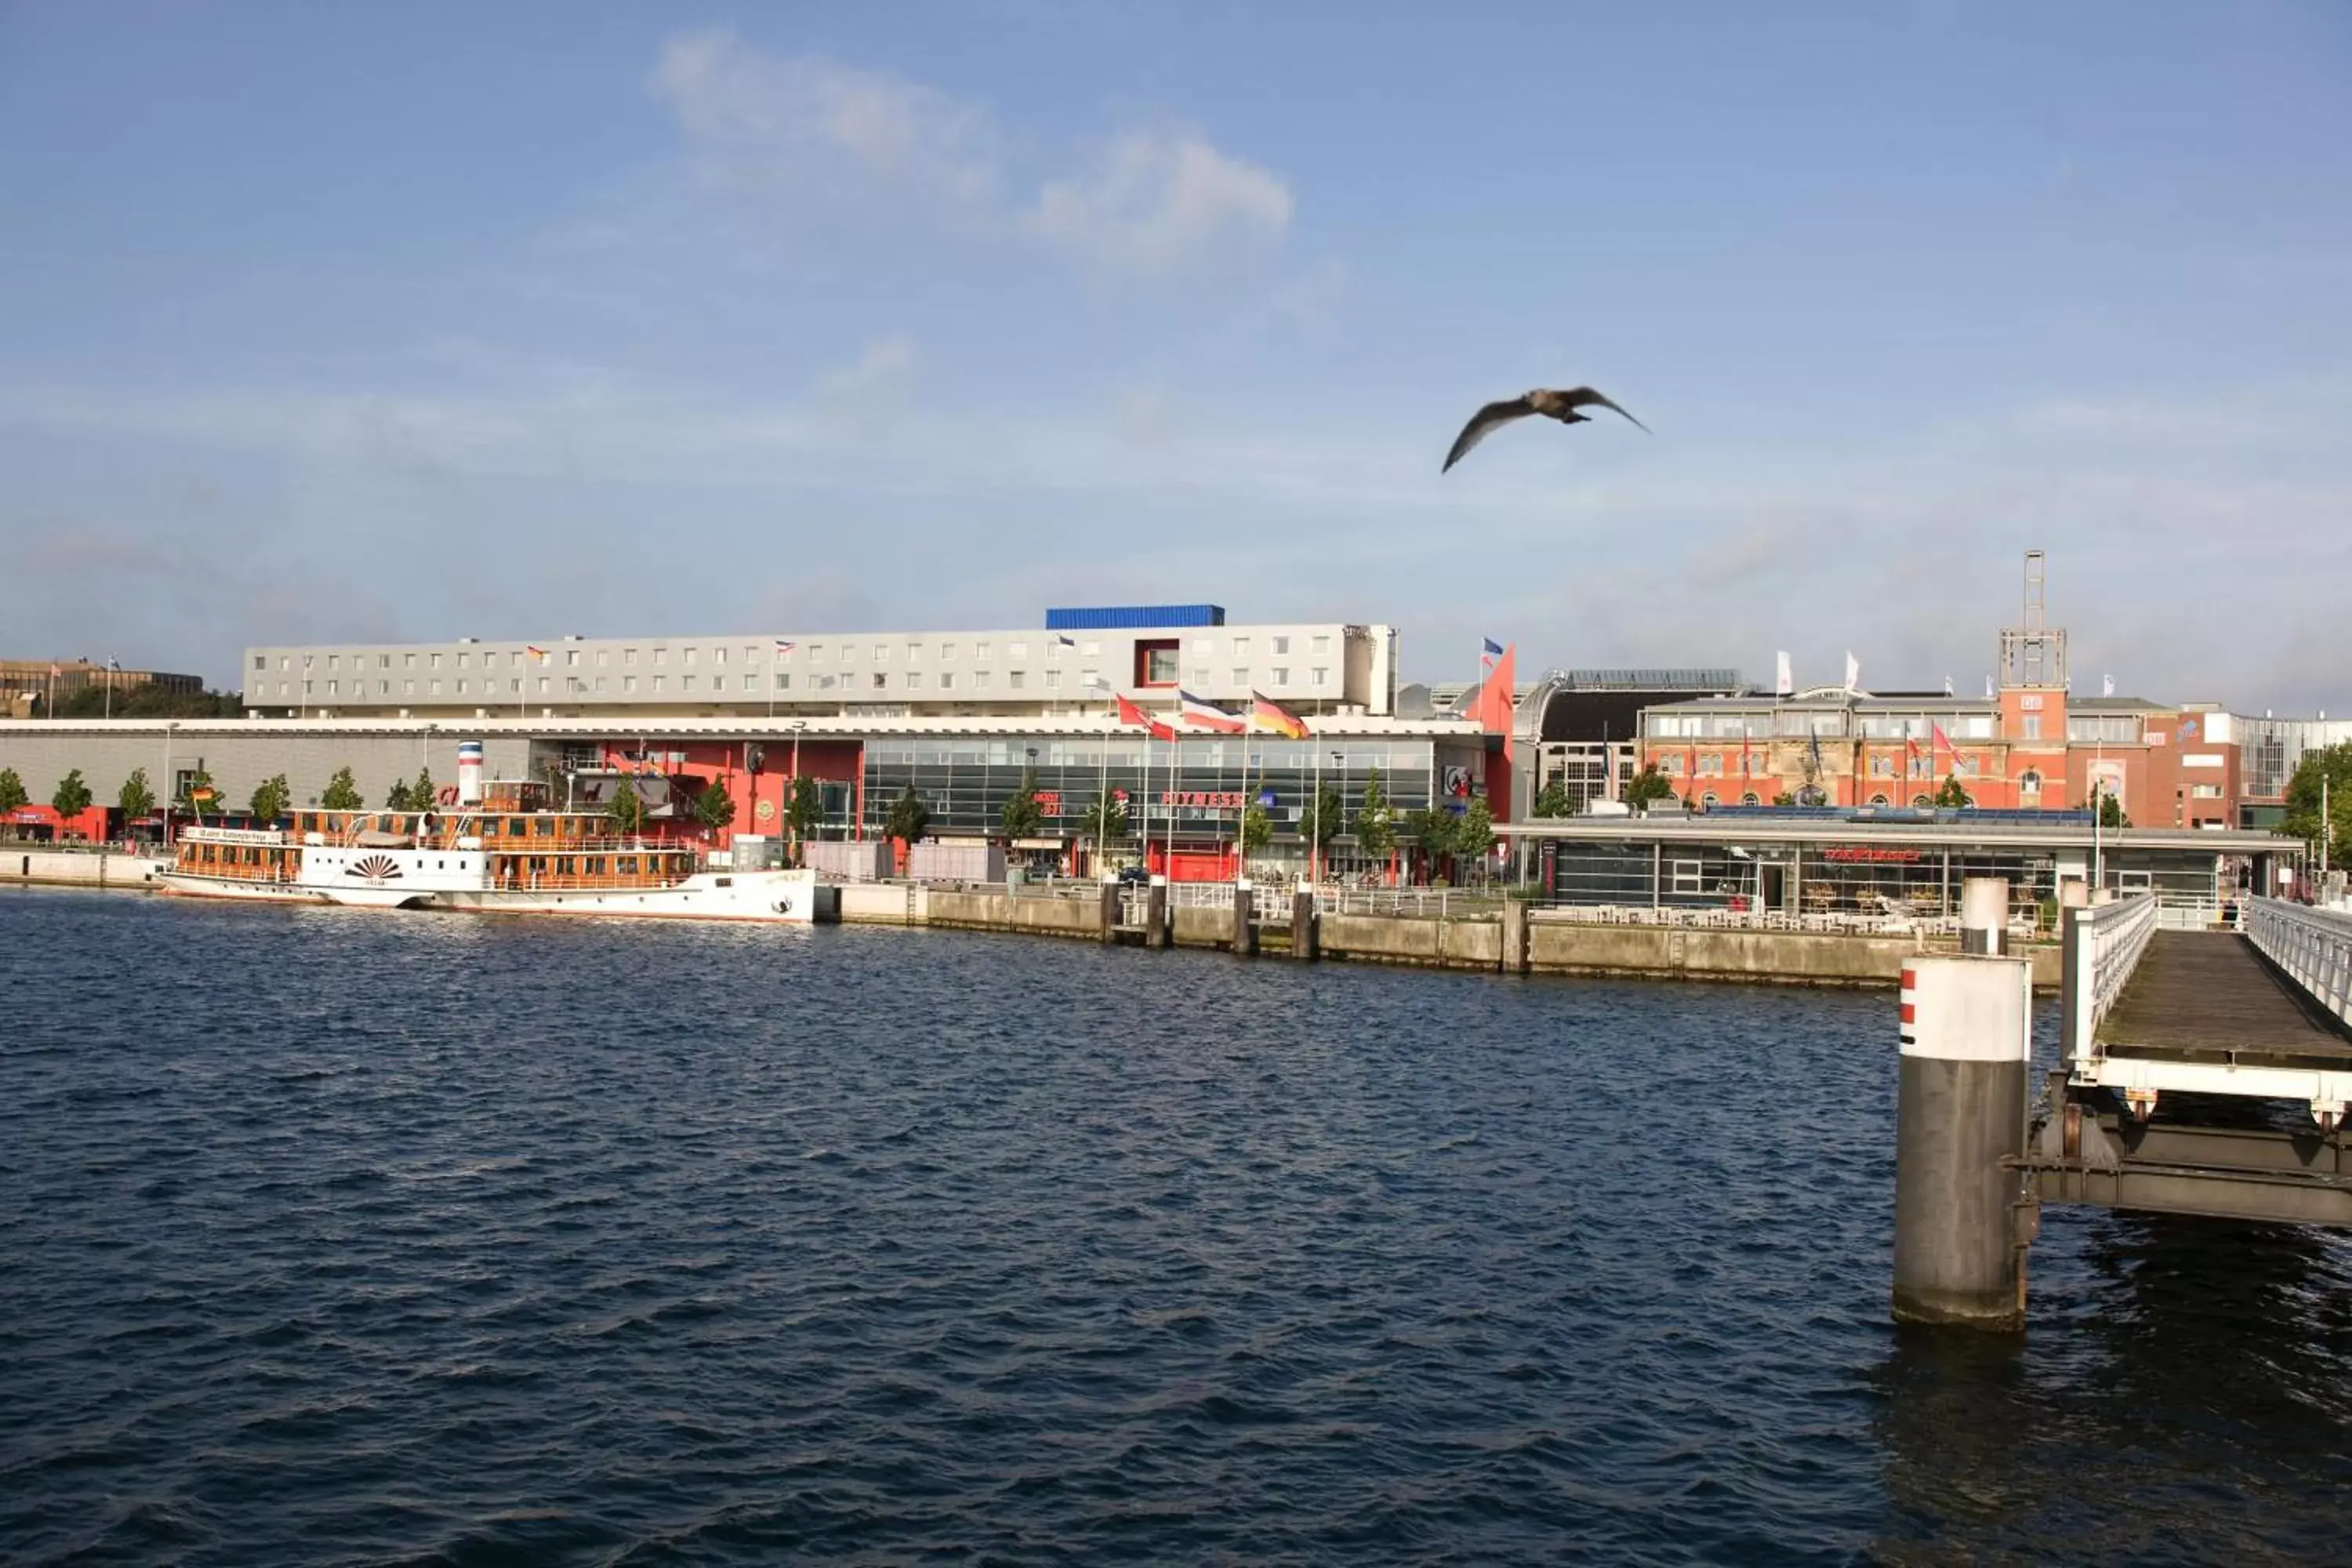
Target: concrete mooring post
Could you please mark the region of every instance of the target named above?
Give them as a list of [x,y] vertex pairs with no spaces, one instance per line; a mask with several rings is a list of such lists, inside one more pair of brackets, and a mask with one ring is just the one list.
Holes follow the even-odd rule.
[[1232,951],[1237,955],[1254,955],[1258,950],[1256,925],[1255,921],[1254,886],[1244,878],[1235,883],[1231,943]]
[[1153,875],[1148,889],[1145,941],[1148,947],[1165,948],[1172,945],[1172,928],[1170,887],[1165,875]]
[[1903,973],[1896,1142],[1897,1183],[1892,1310],[1896,1321],[2013,1331],[2024,1326],[2025,1253],[2035,1213],[2018,1172],[2002,1163],[2025,1152],[2031,1052],[2031,962],[2023,959],[1921,956]]
[[1961,899],[1960,951],[1964,953],[1981,956],[2005,955],[2008,952],[2009,883],[2005,878],[1970,877],[1964,881]]
[[1526,973],[1529,966],[1528,913],[1527,902],[1517,899],[1507,899],[1503,908],[1501,924],[1502,951],[1499,966],[1502,973],[1512,974]]
[[1319,956],[1318,933],[1316,917],[1314,891],[1301,885],[1294,892],[1291,924],[1292,956],[1311,962]]
[[1099,902],[1100,941],[1107,945],[1115,942],[1122,910],[1122,886],[1117,879],[1106,879],[1100,886]]

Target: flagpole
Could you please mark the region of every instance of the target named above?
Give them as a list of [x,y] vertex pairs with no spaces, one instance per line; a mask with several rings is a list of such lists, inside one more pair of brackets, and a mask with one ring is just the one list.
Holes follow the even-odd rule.
[[1313,838],[1310,847],[1310,874],[1315,887],[1319,891],[1322,884],[1321,867],[1321,848],[1325,826],[1320,809],[1321,771],[1321,746],[1310,737],[1309,744],[1314,747],[1313,771],[1314,784],[1314,808]]

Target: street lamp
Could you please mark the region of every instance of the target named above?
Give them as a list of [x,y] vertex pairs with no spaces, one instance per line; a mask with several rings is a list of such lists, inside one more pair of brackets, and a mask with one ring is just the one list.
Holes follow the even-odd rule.
[[[1348,784],[1345,755],[1342,750],[1334,748],[1331,753],[1332,764],[1340,776],[1340,785],[1338,797],[1339,805],[1338,820],[1339,826],[1334,832],[1344,830],[1345,816],[1345,799]],[[1319,810],[1319,796],[1318,793],[1318,814]]]
[[[1098,791],[1093,849],[1094,869],[1098,875],[1104,856],[1108,826],[1108,760],[1111,736],[1116,719],[1115,710],[1106,707],[1106,730],[1098,743]],[[1082,686],[1109,693],[1108,682],[1097,674],[1089,673],[1082,678]]]
[[795,719],[788,725],[793,736],[791,776],[791,793],[786,805],[791,841],[796,861],[799,858],[801,830],[796,813],[798,789],[801,774],[801,737],[805,726],[805,720]]
[[162,839],[167,850],[172,843],[171,828],[172,816],[171,805],[173,783],[172,773],[172,748],[177,722],[167,721],[164,725],[164,754],[162,805],[163,829]]
[[112,676],[119,668],[119,661],[110,656],[105,666],[105,717],[110,721],[111,702]]

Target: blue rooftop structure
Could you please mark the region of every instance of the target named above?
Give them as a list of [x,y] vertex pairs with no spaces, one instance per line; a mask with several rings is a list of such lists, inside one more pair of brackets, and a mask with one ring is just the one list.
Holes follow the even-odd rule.
[[1221,626],[1226,623],[1224,607],[1208,603],[1179,605],[1065,607],[1048,608],[1045,629],[1057,631]]

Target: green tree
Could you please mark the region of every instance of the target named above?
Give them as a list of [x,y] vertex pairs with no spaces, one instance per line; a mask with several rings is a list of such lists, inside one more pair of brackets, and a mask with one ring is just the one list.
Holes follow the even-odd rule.
[[51,801],[53,808],[63,816],[74,816],[89,808],[93,798],[79,767],[69,771],[58,785]]
[[14,768],[0,769],[0,813],[9,812],[28,804],[29,798],[20,776]]
[[1099,848],[1112,838],[1123,837],[1129,828],[1125,803],[1115,796],[1096,801],[1083,815],[1080,823],[1081,831]]
[[821,786],[814,777],[803,775],[794,778],[785,818],[795,838],[812,837],[823,821],[824,814]]
[[1043,812],[1036,796],[1036,773],[1033,767],[1024,770],[1020,785],[1014,794],[1005,802],[1001,814],[1002,834],[1009,840],[1036,837],[1043,828]]
[[2304,752],[2285,792],[2284,815],[2279,831],[2316,847],[2322,836],[2321,808],[2324,779],[2326,787],[2328,857],[2331,868],[2341,868],[2352,854],[2352,741]]
[[2101,791],[2098,801],[2098,824],[2102,829],[2121,829],[2132,826],[2129,817],[2122,809],[2117,796],[2111,792]]
[[217,799],[199,799],[199,792],[213,792],[215,785],[209,771],[200,767],[193,771],[182,784],[176,804],[183,809],[190,810],[201,817],[204,806],[210,805],[216,813],[220,808]]
[[1303,810],[1300,824],[1300,834],[1318,851],[1327,851],[1330,843],[1344,828],[1343,805],[1338,790],[1328,783],[1317,789],[1315,799]]
[[355,784],[352,769],[348,766],[337,768],[320,796],[320,807],[331,810],[354,810],[362,806],[362,799]]
[[408,790],[408,810],[419,812],[433,810],[437,804],[436,788],[427,768],[421,766],[419,773]]
[[1662,774],[1654,763],[1643,767],[1627,784],[1623,802],[1632,809],[1639,811],[1656,802],[1671,798],[1675,795],[1672,785]]
[[1363,795],[1363,804],[1358,815],[1356,825],[1356,838],[1359,848],[1367,858],[1384,862],[1393,850],[1395,839],[1395,818],[1393,810],[1386,797],[1377,767],[1368,771]]
[[122,784],[117,804],[126,822],[152,815],[156,802],[144,768],[132,770]]
[[1465,816],[1458,820],[1453,848],[1457,857],[1483,863],[1496,840],[1489,802],[1482,796],[1472,801]]
[[737,816],[737,805],[728,781],[714,780],[705,784],[696,802],[696,816],[704,826],[715,833],[728,827]]
[[413,809],[410,787],[405,780],[396,779],[388,791],[384,805],[385,810],[405,812]]
[[1949,773],[1934,796],[1934,804],[1940,808],[1963,808],[1972,805],[1972,802],[1956,773]]
[[1263,805],[1253,802],[1244,808],[1242,819],[1242,842],[1245,854],[1254,855],[1262,852],[1272,840],[1272,819]]
[[1564,817],[1572,814],[1572,805],[1564,776],[1556,774],[1538,794],[1531,807],[1531,815],[1537,817]]
[[633,779],[624,778],[617,782],[614,794],[606,807],[606,816],[615,832],[624,836],[635,836],[643,831],[646,815],[645,803]]
[[911,844],[920,839],[928,829],[930,815],[911,786],[908,785],[890,807],[886,819],[886,836]]
[[[187,692],[167,690],[149,683],[131,686],[117,683],[112,691],[111,714],[117,718],[239,718],[245,710],[240,694],[211,691]],[[105,685],[102,677],[84,689],[59,699],[54,712],[44,717],[70,718],[100,717],[110,710]]]
[[259,822],[270,822],[285,816],[290,806],[291,797],[287,776],[281,773],[262,782],[254,791],[249,803],[251,815]]
[[1771,804],[1776,806],[1790,806],[1796,804],[1795,795],[1786,791],[1780,791],[1774,795]]
[[1452,854],[1455,847],[1460,820],[1440,807],[1409,812],[1405,819],[1405,829],[1426,856],[1433,860]]

